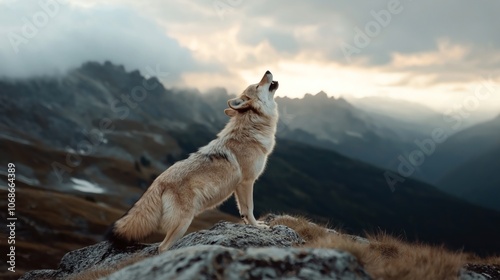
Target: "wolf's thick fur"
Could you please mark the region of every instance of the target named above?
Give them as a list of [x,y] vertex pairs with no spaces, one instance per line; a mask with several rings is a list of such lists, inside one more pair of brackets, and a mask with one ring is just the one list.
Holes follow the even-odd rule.
[[184,160],[177,162],[161,174],[156,179],[144,194],[126,214],[114,224],[108,236],[109,240],[118,245],[133,243],[146,237],[158,229],[167,235],[159,247],[160,252],[165,251],[186,232],[194,216],[207,209],[215,207],[235,193],[242,219],[247,223],[257,225],[253,212],[253,184],[263,171],[268,157],[275,145],[275,135],[278,118],[277,104],[274,100],[274,94],[278,87],[278,82],[273,80],[272,75],[268,70],[260,82],[249,86],[239,97],[229,100],[225,113],[231,117],[228,123],[215,139]]

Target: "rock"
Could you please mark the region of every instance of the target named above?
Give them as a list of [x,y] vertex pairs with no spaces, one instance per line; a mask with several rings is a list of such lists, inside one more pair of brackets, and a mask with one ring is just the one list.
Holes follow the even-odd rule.
[[119,250],[111,247],[109,243],[104,241],[97,244],[73,251],[70,252],[64,255],[57,270],[38,270],[28,272],[20,278],[20,280],[37,279],[64,279],[71,275],[76,274],[91,268],[95,269],[104,268],[111,268],[122,262],[127,260],[138,254],[144,256],[148,256],[157,254],[157,248],[158,244],[146,245],[136,245],[127,247],[125,250]]
[[280,247],[289,247],[303,244],[304,240],[293,230],[285,226],[280,225],[268,228],[257,227],[249,225],[237,224],[226,222],[220,222],[208,230],[203,230],[189,234],[174,244],[171,248],[171,250],[198,245],[219,245],[227,247],[242,249],[253,247],[267,247],[271,246]]
[[214,245],[201,245],[194,247],[188,247],[166,252],[160,255],[152,257],[127,267],[105,278],[109,280],[124,280],[141,279],[145,280],[162,279],[371,279],[352,255],[348,253],[329,249],[281,248],[274,247],[262,248],[250,248],[243,250]]
[[[282,225],[265,228],[226,222],[220,222],[210,229],[196,232],[187,235],[173,245],[169,251],[157,256],[157,244],[128,246],[124,251],[111,247],[109,243],[103,242],[67,253],[62,259],[57,270],[41,270],[28,272],[20,279],[66,279],[88,270],[119,270],[105,279],[206,279],[219,278],[232,279],[236,278],[251,279],[259,279],[263,278],[274,279],[370,279],[352,254],[330,249],[290,248],[305,242],[294,230]],[[136,258],[137,254],[141,256],[152,256],[123,268],[122,262]]]
[[482,275],[475,272],[464,269],[461,269],[459,275],[458,279],[461,280],[487,280],[487,278]]
[[496,279],[500,279],[500,265],[490,264],[470,264],[465,265],[461,272],[460,276],[460,280],[465,280]]
[[[359,236],[346,234],[339,234],[342,235],[348,237],[355,241],[359,243],[368,244],[370,244],[370,241],[367,239]],[[340,233],[336,233],[338,234]]]
[[[271,246],[280,247],[289,247],[302,244],[304,241],[295,231],[285,226],[277,226],[270,228],[261,228],[249,225],[235,224],[227,222],[220,222],[210,229],[196,232],[187,235],[174,244],[171,250],[193,246],[204,245],[219,245],[232,248],[243,249],[251,247],[267,247]],[[158,244],[142,245],[140,244],[127,247],[126,250],[119,250],[110,246],[106,241],[100,243],[67,253],[62,259],[57,270],[41,270],[28,272],[20,279],[34,279],[38,278],[63,279],[70,275],[76,274],[89,269],[111,268],[126,260],[130,259],[134,255],[138,254],[146,256],[155,255],[157,251]]]

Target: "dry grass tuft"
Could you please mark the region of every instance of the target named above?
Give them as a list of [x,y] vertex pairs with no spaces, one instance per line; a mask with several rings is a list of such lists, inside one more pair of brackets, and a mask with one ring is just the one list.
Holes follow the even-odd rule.
[[96,280],[109,275],[118,270],[119,269],[115,270],[107,268],[104,268],[100,269],[93,269],[87,270],[73,276],[68,277],[68,280]]
[[313,223],[309,220],[303,217],[294,217],[287,215],[283,215],[277,217],[269,222],[269,226],[280,225],[284,225],[295,230],[306,242],[314,241],[313,240],[325,237],[329,235],[329,233],[326,228]]
[[442,247],[436,247],[420,244],[411,244],[397,238],[381,233],[367,236],[369,243],[359,242],[352,238],[352,236],[334,233],[301,217],[282,216],[274,219],[270,224],[270,226],[280,224],[285,225],[293,229],[307,241],[302,247],[321,248],[333,248],[349,252],[354,255],[370,275],[375,279],[393,280],[410,279],[420,280],[423,279],[457,279],[460,269],[467,263],[467,256],[462,253],[457,253],[451,252]]
[[[370,244],[367,261],[371,262],[366,265],[368,271],[372,273],[374,277],[388,279],[456,279],[460,270],[466,263],[464,254],[449,251],[442,246],[438,247],[419,244],[410,244],[385,234],[380,234],[373,236],[369,236]],[[386,248],[392,248],[394,253],[390,258],[385,255]]]
[[468,260],[471,263],[476,263],[494,265],[500,266],[500,256],[492,256],[483,259],[474,255],[469,257]]
[[493,256],[495,257],[490,257],[485,260],[488,264],[500,265],[500,256]]

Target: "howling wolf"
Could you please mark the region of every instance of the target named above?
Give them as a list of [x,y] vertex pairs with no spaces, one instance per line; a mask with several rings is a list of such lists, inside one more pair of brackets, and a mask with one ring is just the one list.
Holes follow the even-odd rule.
[[107,239],[116,245],[124,245],[137,242],[158,230],[166,234],[159,248],[160,253],[166,250],[177,240],[183,236],[195,216],[206,209],[216,207],[235,193],[241,217],[247,224],[258,225],[253,213],[253,185],[264,169],[268,157],[275,145],[275,136],[278,118],[277,104],[274,99],[274,95],[279,85],[277,81],[273,81],[273,75],[268,70],[259,83],[248,86],[239,97],[227,101],[228,107],[224,112],[231,118],[224,129],[218,134],[216,139],[189,156],[187,159],[177,162],[159,175],[143,195],[125,215],[114,223],[108,234]]

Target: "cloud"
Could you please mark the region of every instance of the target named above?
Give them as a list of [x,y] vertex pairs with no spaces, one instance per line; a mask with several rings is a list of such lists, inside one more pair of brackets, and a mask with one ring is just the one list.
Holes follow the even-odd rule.
[[[354,0],[327,1],[322,0],[310,1],[274,1],[270,2],[246,1],[242,6],[245,16],[241,21],[249,22],[244,26],[248,28],[262,29],[259,23],[273,23],[265,25],[266,32],[252,31],[260,34],[264,37],[268,37],[272,30],[287,30],[301,46],[307,46],[307,51],[323,54],[324,58],[346,64],[352,63],[345,59],[342,47],[344,43],[355,45],[355,37],[360,29],[365,35],[367,26],[372,22],[379,24],[380,30],[375,36],[369,36],[370,43],[359,52],[355,57],[366,57],[362,61],[372,65],[391,64],[391,55],[396,52],[405,54],[437,50],[439,40],[446,38],[456,44],[471,45],[478,48],[488,46],[496,48],[500,47],[500,37],[495,35],[494,27],[500,25],[500,17],[496,16],[496,11],[500,10],[500,2],[496,1],[481,0],[472,2],[467,0],[445,1],[376,0],[372,1]],[[400,12],[391,14],[386,26],[380,23],[374,15],[389,10],[388,5],[393,2],[398,3]],[[293,33],[295,29],[310,26],[315,36],[300,37]],[[274,44],[278,51],[289,51],[287,44]],[[296,52],[304,51],[304,48],[295,48]],[[291,40],[286,36],[282,41]]]
[[255,28],[255,26],[243,25],[242,26],[238,33],[238,38],[240,42],[250,46],[256,46],[262,42],[267,41],[273,48],[282,52],[291,53],[295,53],[299,51],[299,46],[297,41],[293,34],[286,32],[270,29],[260,26],[260,28]]
[[[182,46],[152,20],[129,8],[118,5],[91,5],[87,7],[70,4],[64,4],[54,1],[44,1],[52,3],[52,8],[44,9],[41,5],[23,2],[15,3],[16,9],[0,9],[0,17],[2,21],[2,38],[7,38],[0,45],[0,76],[10,76],[21,77],[62,72],[77,66],[86,61],[101,61],[110,60],[116,63],[123,64],[129,70],[136,69],[143,70],[146,66],[154,67],[159,64],[163,72],[170,72],[170,77],[174,78],[187,71],[216,71],[222,69],[221,65],[199,63],[193,58],[190,50]],[[31,26],[33,35],[28,37],[23,31],[24,26]],[[48,20],[43,24],[44,15]]]
[[[475,48],[468,45],[453,44],[448,40],[444,39],[438,41],[438,50],[427,52],[420,52],[408,54],[400,53],[395,53],[392,55],[391,64],[386,67],[387,71],[397,72],[401,74],[406,74],[404,78],[393,85],[397,86],[407,85],[411,86],[426,87],[442,84],[463,83],[474,82],[492,77],[500,77],[500,54],[494,50],[486,48]],[[426,77],[424,83],[422,77]]]
[[[500,25],[500,18],[496,14],[500,7],[500,2],[487,0],[399,1],[400,12],[391,14],[388,24],[381,24],[374,15],[381,13],[397,0],[340,0],[336,1],[320,0],[303,1],[295,0],[256,1],[244,0],[143,1],[123,0],[108,0],[105,5],[96,0],[72,0],[26,44],[21,44],[19,54],[14,54],[8,35],[11,31],[18,32],[25,22],[41,9],[37,2],[14,0],[0,0],[0,4],[9,3],[6,9],[0,7],[0,57],[0,75],[18,76],[63,71],[89,60],[108,60],[125,65],[128,70],[161,64],[161,70],[167,69],[177,81],[176,86],[198,87],[202,90],[216,86],[226,86],[231,93],[238,92],[269,68],[283,82],[279,93],[291,96],[300,96],[309,91],[324,90],[331,94],[377,95],[382,92],[412,97],[419,95],[424,102],[431,96],[456,94],[456,88],[467,88],[467,83],[476,83],[485,76],[500,82],[500,36],[496,36],[494,28]],[[350,60],[346,59],[342,47],[346,44],[354,45],[359,30],[365,33],[367,26],[376,22],[381,28]],[[222,11],[215,8],[214,3],[226,3]],[[313,86],[308,81],[322,77]],[[40,0],[44,2],[57,0]]]

